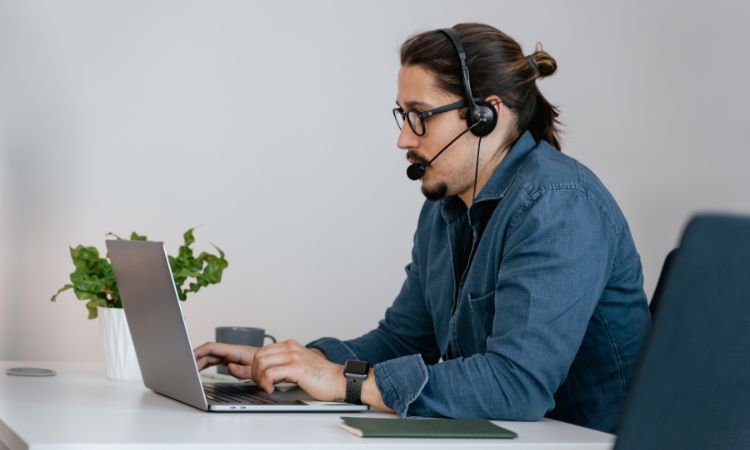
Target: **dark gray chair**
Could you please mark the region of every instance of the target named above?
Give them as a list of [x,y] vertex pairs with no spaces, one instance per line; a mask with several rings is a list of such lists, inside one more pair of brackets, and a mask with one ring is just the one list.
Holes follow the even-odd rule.
[[655,309],[657,316],[648,334],[617,429],[618,435],[615,450],[724,449],[750,449],[750,425],[747,420],[750,409],[750,291],[750,217],[719,215],[702,215],[691,220],[685,230],[678,252],[667,263],[658,287]]
[[678,249],[676,248],[670,251],[665,258],[653,295],[649,304],[649,308],[652,318],[655,316],[657,310],[663,294],[663,289],[666,282],[667,276],[673,262]]

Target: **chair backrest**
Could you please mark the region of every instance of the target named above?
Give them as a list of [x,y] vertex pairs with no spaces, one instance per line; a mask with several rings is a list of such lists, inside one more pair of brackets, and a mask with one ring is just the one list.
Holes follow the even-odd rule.
[[692,219],[685,230],[678,252],[671,262],[658,299],[658,312],[647,337],[618,427],[616,450],[633,449],[750,449],[750,425],[747,420],[750,409],[750,280],[750,217],[703,215]]
[[678,248],[674,248],[669,252],[665,258],[653,295],[649,304],[649,308],[652,318],[655,316],[657,310],[663,294],[663,289],[666,282],[667,276],[670,270],[677,252]]

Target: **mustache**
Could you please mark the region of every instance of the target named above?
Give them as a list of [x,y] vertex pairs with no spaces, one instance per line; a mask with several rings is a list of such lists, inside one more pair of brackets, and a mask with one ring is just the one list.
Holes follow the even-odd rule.
[[429,161],[429,160],[419,155],[414,151],[412,150],[408,150],[406,154],[407,161],[408,160],[412,160],[422,165],[426,165]]

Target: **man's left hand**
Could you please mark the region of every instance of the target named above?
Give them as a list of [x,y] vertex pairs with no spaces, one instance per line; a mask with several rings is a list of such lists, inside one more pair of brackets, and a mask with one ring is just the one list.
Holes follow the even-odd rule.
[[282,342],[265,346],[255,352],[251,366],[245,369],[251,371],[250,376],[260,387],[270,394],[274,391],[274,382],[287,381],[295,383],[315,399],[321,401],[343,401],[346,391],[346,380],[343,374],[343,366],[333,363],[294,340],[288,340]]

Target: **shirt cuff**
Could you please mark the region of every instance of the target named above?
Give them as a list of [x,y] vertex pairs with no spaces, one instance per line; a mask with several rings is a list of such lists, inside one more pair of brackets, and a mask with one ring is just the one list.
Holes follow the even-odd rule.
[[409,406],[418,398],[428,381],[428,371],[421,355],[415,354],[386,361],[375,365],[374,370],[376,384],[381,394],[384,403],[395,411],[402,417],[407,417]]
[[316,348],[323,352],[329,361],[339,364],[343,364],[348,360],[355,360],[359,359],[352,349],[339,339],[328,337],[324,337],[311,342],[306,345],[307,348]]

